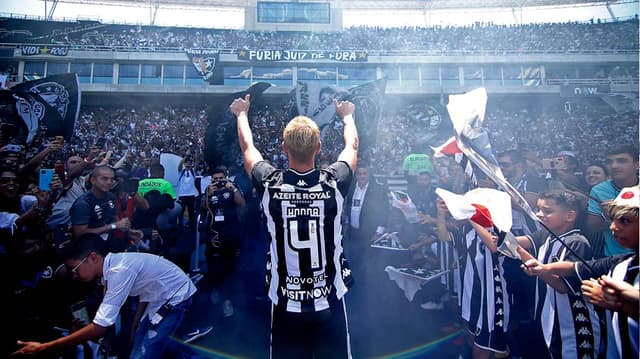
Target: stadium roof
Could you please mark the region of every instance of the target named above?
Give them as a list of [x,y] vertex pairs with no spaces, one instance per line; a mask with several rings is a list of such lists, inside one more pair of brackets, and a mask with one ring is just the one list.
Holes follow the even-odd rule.
[[[596,0],[327,0],[305,0],[302,2],[329,2],[344,9],[356,9],[360,10],[371,9],[418,9],[423,10],[485,8],[514,8],[544,6],[552,6],[578,4],[611,4],[627,2],[623,0],[600,1]],[[255,4],[258,0],[47,0],[52,2],[100,5],[112,5],[146,7],[208,8],[241,8]]]

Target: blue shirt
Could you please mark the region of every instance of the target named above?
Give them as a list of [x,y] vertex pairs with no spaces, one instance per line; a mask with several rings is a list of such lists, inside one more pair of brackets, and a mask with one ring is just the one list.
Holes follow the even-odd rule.
[[615,199],[621,190],[614,186],[612,180],[607,180],[593,187],[590,194],[590,198],[588,204],[588,213],[592,215],[600,216],[605,220],[606,228],[602,230],[604,241],[604,252],[605,256],[609,256],[626,253],[630,253],[631,249],[625,248],[618,243],[613,236],[612,232],[609,228],[610,221],[605,214],[604,216],[600,206],[603,202]]

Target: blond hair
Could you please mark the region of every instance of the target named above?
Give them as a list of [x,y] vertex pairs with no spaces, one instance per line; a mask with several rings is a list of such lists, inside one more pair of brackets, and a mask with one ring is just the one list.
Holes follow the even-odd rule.
[[304,116],[297,116],[290,121],[284,129],[283,138],[285,144],[289,155],[295,160],[301,162],[311,160],[316,152],[318,144],[320,143],[320,132],[319,128],[315,122],[309,118]]
[[613,220],[616,219],[620,219],[624,217],[635,218],[639,217],[640,211],[638,207],[634,207],[626,205],[616,205],[614,201],[612,200],[603,203],[603,207],[604,207],[608,215],[609,219]]

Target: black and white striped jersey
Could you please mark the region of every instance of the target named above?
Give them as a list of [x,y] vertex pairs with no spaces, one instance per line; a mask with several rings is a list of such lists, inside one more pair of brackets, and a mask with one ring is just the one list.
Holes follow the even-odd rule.
[[[541,324],[543,335],[546,343],[554,357],[583,359],[584,358],[596,358],[600,344],[600,329],[598,316],[594,308],[582,295],[580,288],[580,283],[575,277],[563,278],[569,290],[566,294],[560,293],[541,279],[537,277],[536,296],[536,317]],[[530,237],[535,250],[535,255],[539,261],[546,264],[558,261],[578,261],[577,257],[573,254],[556,238],[543,229],[536,232]],[[578,255],[588,259],[592,257],[592,253],[588,240],[580,234],[579,229],[574,229],[557,236]]]
[[468,322],[470,331],[477,335],[482,332],[489,332],[495,335],[505,335],[508,328],[510,309],[507,285],[504,279],[504,271],[502,266],[504,257],[492,252],[487,248],[474,230],[471,230],[465,234],[466,254],[462,283],[462,304],[461,309],[463,319]]
[[[639,345],[639,327],[637,317],[630,317],[621,312],[605,310],[606,318],[606,358],[637,358]],[[624,281],[632,285],[636,288],[640,288],[640,279],[638,253],[634,252],[601,258],[588,262],[591,267],[591,270],[579,262],[575,262],[575,270],[580,280],[584,280],[602,275],[607,273],[613,280]]]
[[341,299],[347,290],[345,282],[350,275],[349,271],[343,264],[342,229],[341,221],[344,201],[353,173],[346,162],[335,162],[323,170],[314,169],[304,173],[300,173],[292,169],[280,170],[263,161],[253,166],[252,177],[260,197],[270,236],[270,251],[268,267],[268,285],[269,297],[275,306],[284,306],[288,312],[307,312],[320,311],[329,308],[329,302]]

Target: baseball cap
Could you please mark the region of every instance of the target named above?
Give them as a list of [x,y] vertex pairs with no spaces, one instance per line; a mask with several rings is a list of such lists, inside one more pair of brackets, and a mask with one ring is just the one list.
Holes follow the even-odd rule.
[[627,187],[623,188],[618,195],[613,201],[612,204],[618,206],[622,206],[636,208],[640,208],[640,186],[636,185],[637,186]]

